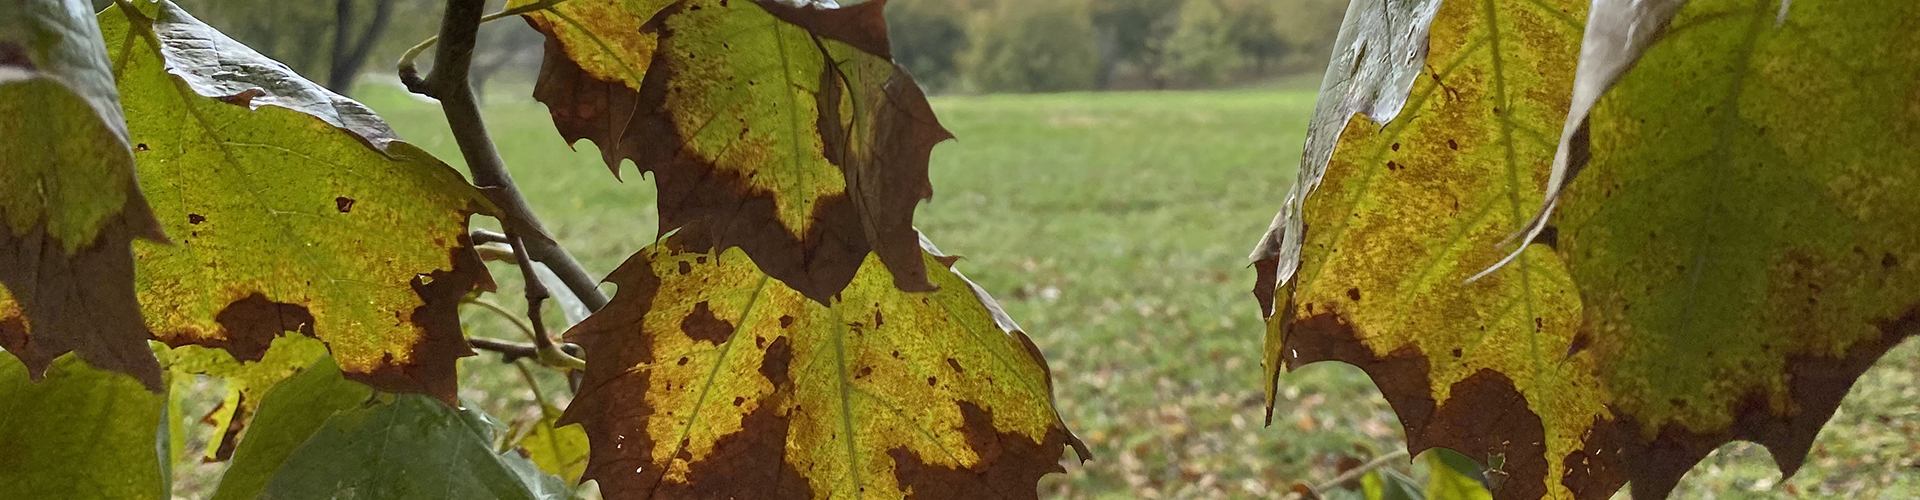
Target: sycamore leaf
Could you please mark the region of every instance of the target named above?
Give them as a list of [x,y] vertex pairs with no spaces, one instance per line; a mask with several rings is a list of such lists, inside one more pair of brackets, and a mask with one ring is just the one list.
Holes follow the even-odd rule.
[[775,278],[823,304],[846,285],[869,253],[878,253],[902,291],[931,291],[911,219],[917,203],[932,196],[926,163],[934,145],[952,136],[939,124],[916,82],[891,60],[880,0],[839,9],[768,1],[687,0],[577,0],[526,15],[533,26],[548,36],[547,52],[534,97],[547,104],[559,130],[569,141],[593,140],[616,175],[622,159],[632,160],[658,182],[662,234],[677,231],[684,242],[712,249],[741,248]]
[[380,396],[391,400],[338,411],[284,460],[259,497],[274,500],[331,499],[404,500],[427,498],[490,500],[560,500],[571,498],[573,492],[554,477],[543,473],[514,451],[494,451],[495,424],[480,410],[455,408],[419,395]]
[[7,457],[6,467],[0,469],[0,499],[83,498],[105,500],[160,500],[168,497],[166,438],[159,432],[163,428],[167,397],[150,393],[142,383],[121,374],[93,369],[70,355],[53,360],[39,384],[28,381],[28,367],[11,358],[0,356],[0,457]]
[[228,396],[214,414],[212,436],[206,447],[206,459],[220,461],[228,458],[259,409],[264,397],[282,381],[310,366],[327,355],[324,342],[302,335],[275,337],[259,360],[240,361],[228,350],[192,345],[181,346],[159,353],[164,369],[176,384],[199,375],[211,376],[223,383]]
[[235,500],[259,498],[267,483],[285,464],[288,457],[319,430],[334,414],[359,407],[368,401],[373,392],[364,386],[344,379],[339,369],[330,358],[321,357],[311,365],[286,378],[266,393],[245,439],[237,445],[231,465],[222,475],[212,500]]
[[135,298],[131,243],[136,237],[165,241],[136,180],[133,159],[109,61],[88,1],[80,0],[31,0],[0,3],[0,346],[25,363],[31,376],[41,378],[54,358],[71,350],[95,366],[132,375],[156,392],[161,389],[160,369],[146,343],[148,336]]
[[1470,284],[1462,281],[1501,258],[1497,243],[1542,205],[1558,143],[1551,128],[1566,122],[1587,1],[1446,3],[1431,25],[1430,63],[1400,118],[1383,128],[1346,127],[1321,183],[1296,215],[1305,231],[1299,272],[1270,304],[1268,362],[1274,368],[1330,359],[1356,364],[1371,376],[1405,424],[1412,451],[1447,446],[1477,460],[1500,461],[1494,498],[1608,498],[1630,481],[1636,498],[1662,498],[1699,459],[1730,439],[1760,442],[1790,475],[1853,381],[1889,347],[1920,332],[1920,212],[1912,194],[1920,187],[1920,116],[1907,104],[1920,94],[1920,53],[1908,42],[1920,5],[1893,0],[1800,0],[1783,20],[1772,0],[1692,0],[1589,114],[1591,159],[1565,191],[1556,220],[1514,262]]
[[1052,406],[1050,374],[1037,349],[983,292],[948,267],[952,258],[923,253],[940,291],[920,294],[899,291],[877,257],[869,257],[851,284],[829,304],[818,303],[768,277],[738,248],[714,254],[688,252],[657,245],[638,252],[608,278],[620,288],[612,304],[569,331],[566,337],[585,346],[589,363],[582,389],[561,422],[583,424],[593,447],[585,478],[597,480],[608,498],[1035,498],[1038,478],[1059,470],[1063,446],[1071,443],[1085,458],[1084,446],[1068,432]]
[[1547,185],[1545,204],[1516,236],[1521,246],[1501,261],[1470,279],[1476,279],[1494,271],[1516,258],[1546,229],[1548,220],[1567,185],[1589,161],[1590,133],[1587,117],[1601,96],[1608,91],[1658,38],[1686,0],[1597,0],[1590,12],[1581,44],[1582,49],[1573,84],[1572,102],[1558,144]]
[[528,459],[545,472],[558,476],[568,484],[578,484],[585,472],[590,456],[590,444],[581,426],[559,425],[559,419],[562,413],[560,409],[543,404],[541,410],[542,415],[515,445],[526,454]]
[[1334,45],[1336,51],[1324,77],[1319,93],[1321,98],[1312,117],[1298,176],[1282,207],[1250,257],[1260,270],[1254,293],[1261,304],[1268,304],[1279,281],[1291,280],[1298,265],[1303,228],[1297,215],[1303,199],[1317,187],[1349,118],[1358,112],[1381,125],[1394,119],[1405,106],[1414,81],[1424,67],[1428,49],[1428,30],[1441,2],[1437,0],[1355,0],[1351,2]]
[[1428,500],[1491,500],[1491,495],[1488,489],[1482,467],[1475,460],[1448,449],[1443,448],[1428,451],[1422,455],[1428,467],[1429,475],[1425,491]]
[[294,331],[321,339],[347,376],[385,390],[428,393],[452,402],[455,390],[454,359],[471,354],[460,331],[456,309],[463,294],[491,283],[466,237],[468,216],[490,205],[458,173],[414,146],[394,140],[363,106],[318,87],[194,19],[171,2],[160,2],[149,15],[113,8],[100,17],[113,56],[140,175],[156,213],[176,242],[173,246],[137,245],[138,293],[150,330],[166,344],[222,348],[239,361],[259,361],[276,335]]

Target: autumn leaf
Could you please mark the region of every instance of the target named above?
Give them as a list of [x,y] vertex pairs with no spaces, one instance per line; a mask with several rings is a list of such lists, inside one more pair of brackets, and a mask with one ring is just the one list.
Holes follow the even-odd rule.
[[199,22],[170,2],[159,2],[150,14],[110,9],[100,17],[114,61],[143,185],[174,246],[136,245],[139,299],[154,337],[174,346],[196,345],[224,349],[237,361],[259,361],[277,335],[293,331],[320,338],[347,376],[385,390],[428,393],[452,402],[455,390],[454,359],[471,353],[458,326],[457,305],[466,292],[492,285],[466,237],[468,216],[490,206],[457,172],[417,148],[399,140],[362,105],[328,91]]
[[1785,473],[1793,473],[1852,382],[1888,348],[1920,331],[1920,206],[1913,201],[1920,165],[1920,115],[1901,103],[1920,95],[1920,51],[1907,42],[1920,5],[1892,1],[1802,0],[1782,19],[1775,1],[1692,0],[1588,115],[1591,159],[1566,188],[1557,213],[1516,260],[1477,281],[1462,283],[1504,256],[1499,243],[1541,208],[1559,143],[1553,128],[1567,122],[1588,1],[1564,1],[1446,3],[1432,21],[1426,68],[1410,92],[1404,112],[1383,127],[1346,125],[1319,184],[1291,216],[1302,230],[1297,274],[1276,263],[1262,267],[1270,302],[1268,369],[1333,359],[1358,365],[1370,375],[1404,422],[1412,451],[1446,446],[1477,460],[1502,462],[1494,498],[1608,498],[1630,481],[1636,498],[1662,498],[1699,459],[1731,439],[1764,443]]
[[27,379],[28,366],[8,357],[0,357],[0,417],[0,456],[7,457],[7,465],[0,473],[0,499],[82,498],[106,500],[156,500],[168,498],[163,423],[167,399],[144,388],[143,383],[122,374],[92,368],[72,355],[53,360],[39,384]]
[[541,404],[541,419],[532,422],[525,434],[516,444],[539,469],[557,476],[568,484],[578,484],[585,472],[590,456],[590,444],[581,426],[563,426],[558,423],[563,410],[546,404]]
[[548,36],[547,51],[534,97],[547,104],[559,130],[568,141],[593,140],[616,175],[623,158],[656,177],[662,234],[677,231],[684,242],[718,250],[738,247],[776,279],[824,304],[847,284],[869,253],[878,253],[902,291],[931,291],[911,219],[917,203],[933,195],[926,173],[932,146],[952,136],[939,124],[918,85],[891,60],[880,0],[838,9],[786,2],[706,0],[662,1],[577,0],[526,15],[532,25]]
[[953,260],[934,253],[922,254],[941,289],[934,293],[899,292],[877,257],[869,257],[849,286],[830,305],[816,302],[763,273],[739,249],[699,254],[657,245],[638,252],[608,278],[620,288],[612,304],[569,331],[567,338],[586,347],[589,365],[581,392],[561,422],[583,424],[593,447],[585,478],[597,480],[609,499],[648,498],[1036,498],[1037,479],[1060,468],[1063,446],[1070,444],[1085,458],[1084,446],[1066,430],[1052,405],[1049,372],[1037,349],[983,292],[947,267]]
[[0,3],[0,346],[24,362],[31,377],[41,378],[54,358],[71,351],[95,366],[132,375],[156,393],[162,388],[159,366],[146,344],[147,334],[135,297],[131,243],[134,238],[166,241],[137,183],[128,135],[108,58],[88,2],[81,0],[33,0]]

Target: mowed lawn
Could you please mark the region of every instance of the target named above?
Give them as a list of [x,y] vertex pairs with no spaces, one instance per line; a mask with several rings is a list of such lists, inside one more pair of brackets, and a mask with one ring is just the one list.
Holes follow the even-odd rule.
[[[935,149],[931,173],[936,197],[917,211],[917,226],[944,250],[967,257],[957,267],[999,298],[1045,353],[1054,373],[1057,403],[1071,428],[1091,446],[1095,459],[1044,481],[1042,491],[1058,498],[1276,498],[1296,483],[1330,479],[1340,456],[1367,458],[1401,447],[1400,426],[1365,375],[1350,366],[1324,363],[1285,376],[1273,425],[1263,426],[1260,345],[1263,333],[1245,259],[1289,188],[1315,97],[1310,89],[1282,88],[1239,91],[935,97],[934,109],[958,138]],[[624,184],[614,179],[589,141],[570,151],[554,130],[543,106],[498,84],[486,111],[501,153],[547,226],[593,273],[604,274],[655,237],[652,180],[623,165]],[[1914,372],[1920,372],[1920,346],[1910,342],[1867,376],[1794,483],[1802,491],[1881,492],[1920,487],[1903,461],[1919,455]],[[457,166],[463,163],[436,105],[407,95],[393,86],[367,83],[355,94],[386,117],[403,137]],[[1771,497],[1784,494],[1759,447],[1732,445],[1693,473],[1695,485],[1677,495],[1723,492]],[[519,380],[481,359],[467,363],[469,387],[510,388]],[[512,390],[508,399],[486,405],[495,411],[523,411],[526,391]],[[506,293],[512,294],[512,268],[494,268]]]

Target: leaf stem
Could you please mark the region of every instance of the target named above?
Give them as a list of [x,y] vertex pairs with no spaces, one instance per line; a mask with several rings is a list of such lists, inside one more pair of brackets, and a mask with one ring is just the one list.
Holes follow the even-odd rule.
[[[547,265],[590,311],[596,311],[605,306],[608,300],[598,284],[578,262],[548,235],[514,182],[487,131],[468,79],[473,50],[485,0],[448,0],[439,38],[447,42],[439,45],[431,73],[424,80],[406,70],[401,73],[410,90],[438,99],[468,166],[474,182],[502,210],[502,221],[509,235],[517,236],[521,241],[515,253]],[[529,288],[537,282],[528,266],[524,266]]]

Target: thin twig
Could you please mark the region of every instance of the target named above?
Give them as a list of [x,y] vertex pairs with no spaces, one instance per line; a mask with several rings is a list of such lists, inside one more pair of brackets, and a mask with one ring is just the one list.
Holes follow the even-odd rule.
[[510,245],[511,241],[508,236],[502,233],[492,231],[484,229],[473,229],[470,234],[472,239],[476,244],[495,243],[506,244]]
[[[417,67],[416,63],[418,56],[426,50],[436,45],[441,36],[432,36],[407,49],[398,60],[397,69],[404,82],[411,76],[417,79]],[[504,10],[483,16],[479,20],[477,24],[481,24],[516,15],[547,9],[568,0],[544,0],[538,2]]]
[[538,348],[532,344],[520,343],[481,337],[470,337],[469,344],[474,348],[480,350],[499,353],[502,355],[502,362],[512,363],[521,359],[533,359],[537,360],[539,355]]
[[446,42],[439,45],[432,71],[424,80],[404,70],[401,76],[411,90],[439,100],[474,181],[502,211],[502,221],[507,233],[525,240],[517,252],[547,265],[590,311],[597,311],[609,301],[592,276],[546,232],[514,182],[487,131],[467,77],[485,0],[448,0],[439,38]]
[[525,320],[507,310],[498,304],[482,299],[474,298],[467,301],[469,303],[480,306],[501,316],[511,322],[523,332],[528,338],[531,341],[536,338],[536,334],[533,328],[527,324]]
[[543,322],[542,306],[550,294],[535,272],[526,247],[524,238],[515,235],[511,240],[516,257],[523,274],[525,295],[528,303],[527,317],[534,336],[533,341],[540,354],[540,361],[543,365],[561,367],[572,369],[585,369],[585,362],[562,350],[550,337]]
[[[1348,470],[1328,481],[1309,487],[1312,496],[1317,498],[1322,497],[1322,493],[1358,480],[1374,470],[1390,465],[1394,462],[1409,459],[1410,453],[1404,448],[1378,457],[1357,467]],[[1299,498],[1298,493],[1293,498]]]

